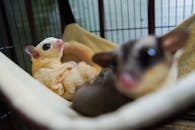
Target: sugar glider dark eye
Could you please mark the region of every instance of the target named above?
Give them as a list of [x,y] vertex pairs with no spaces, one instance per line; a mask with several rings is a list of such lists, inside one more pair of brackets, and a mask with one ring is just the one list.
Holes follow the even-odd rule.
[[51,43],[45,43],[42,48],[44,49],[42,50],[49,50],[51,45],[49,44]]
[[144,48],[139,51],[139,55],[140,59],[141,57],[145,59],[145,58],[149,58],[154,57],[157,55],[158,55],[158,50],[154,48]]
[[150,56],[155,56],[156,54],[156,50],[154,48],[150,48],[147,50],[147,54]]
[[160,62],[161,54],[158,52],[160,51],[155,48],[144,48],[139,51],[138,61],[141,67],[144,68],[148,67],[158,62],[159,60]]

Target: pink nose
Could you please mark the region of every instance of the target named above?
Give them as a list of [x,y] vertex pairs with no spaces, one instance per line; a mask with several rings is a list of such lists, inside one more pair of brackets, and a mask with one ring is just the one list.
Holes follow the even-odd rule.
[[57,44],[62,45],[64,44],[64,41],[61,39],[57,39]]
[[135,88],[136,84],[137,86],[137,81],[129,74],[126,73],[122,74],[120,77],[119,75],[118,85],[120,88],[126,90],[127,89],[131,89]]

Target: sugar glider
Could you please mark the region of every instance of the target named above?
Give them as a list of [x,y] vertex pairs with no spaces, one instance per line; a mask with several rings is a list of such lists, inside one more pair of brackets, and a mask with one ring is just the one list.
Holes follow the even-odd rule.
[[75,86],[79,86],[87,82],[92,82],[95,77],[97,73],[95,68],[93,66],[86,64],[88,63],[82,62],[76,63],[75,61],[71,61],[63,63],[61,62],[61,58],[63,54],[64,49],[68,43],[64,43],[63,40],[51,37],[45,39],[41,42],[35,47],[31,45],[27,46],[26,47],[25,51],[30,55],[32,63],[32,73],[33,77],[37,79],[49,88],[66,99],[71,100],[75,90]]
[[174,83],[177,78],[177,59],[179,55],[180,50],[185,44],[189,36],[189,33],[185,31],[180,31],[176,32],[172,32],[162,37],[157,37],[153,35],[148,36],[144,38],[132,41],[127,42],[122,44],[113,51],[107,52],[98,53],[93,56],[93,61],[103,67],[108,67],[112,69],[116,77],[115,83],[118,90],[132,98],[137,98],[144,95],[154,91],[160,88],[169,86]]
[[113,51],[107,52],[98,53],[93,56],[93,61],[103,67],[109,67],[112,71],[107,68],[103,69],[101,73],[97,76],[93,84],[87,85],[89,87],[80,87],[76,92],[74,96],[73,101],[72,107],[78,112],[84,115],[89,116],[97,116],[106,113],[111,112],[117,109],[123,105],[139,97],[154,91],[160,88],[169,86],[176,81],[177,75],[177,58],[179,55],[179,49],[184,46],[189,34],[181,31],[182,32],[175,32],[163,37],[150,36],[140,39],[132,41],[127,42],[122,44]]
[[120,93],[117,89],[115,85],[114,78],[115,78],[111,69],[107,68],[104,68],[96,78],[92,84],[87,84],[83,85],[79,88],[76,91],[73,98],[72,108],[81,114],[87,116],[94,117],[99,115],[117,110],[119,107],[133,100],[131,100],[131,99],[122,93]]

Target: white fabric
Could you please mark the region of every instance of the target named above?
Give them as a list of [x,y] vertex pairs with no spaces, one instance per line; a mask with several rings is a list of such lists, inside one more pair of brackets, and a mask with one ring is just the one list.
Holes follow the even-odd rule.
[[178,110],[182,109],[191,104],[195,102],[195,71],[188,76],[177,83],[175,87],[168,87],[146,96],[126,105],[115,112],[94,118],[88,118],[80,116],[76,113],[69,107],[70,103],[57,95],[45,87],[14,63],[3,54],[0,51],[0,91],[4,93],[13,106],[29,118],[51,129],[76,130],[106,130],[117,129],[115,130],[124,129],[134,129],[143,126],[147,124],[153,123],[164,118]]

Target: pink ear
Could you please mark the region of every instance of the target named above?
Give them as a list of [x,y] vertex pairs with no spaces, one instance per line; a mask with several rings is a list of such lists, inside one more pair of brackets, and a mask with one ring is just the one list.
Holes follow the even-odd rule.
[[93,61],[102,67],[107,67],[111,64],[112,64],[114,59],[113,54],[112,52],[103,52],[101,53],[96,53],[92,58]]
[[176,51],[184,46],[189,36],[189,33],[186,31],[180,31],[176,32],[173,32],[161,38],[162,42],[161,41],[163,49],[167,51],[170,51],[171,53],[175,53]]
[[25,51],[28,52],[26,53],[30,55],[30,57],[35,59],[39,57],[39,53],[34,46],[30,45],[29,45],[25,47]]

